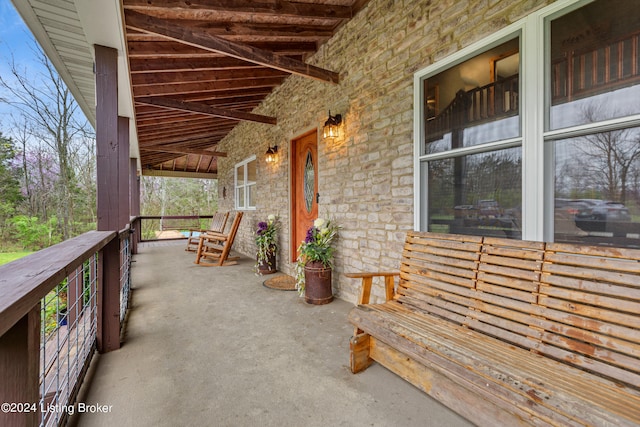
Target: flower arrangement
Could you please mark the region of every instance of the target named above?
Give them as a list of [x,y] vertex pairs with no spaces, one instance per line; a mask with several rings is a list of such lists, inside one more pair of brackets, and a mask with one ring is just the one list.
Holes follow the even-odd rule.
[[308,230],[305,240],[300,245],[298,249],[299,254],[295,264],[296,278],[296,288],[301,296],[304,295],[305,283],[304,267],[311,262],[319,262],[326,268],[332,268],[333,253],[335,249],[331,246],[333,241],[337,236],[340,227],[328,219],[318,218]]
[[266,222],[262,221],[258,223],[258,227],[254,234],[257,247],[257,256],[256,271],[259,265],[270,265],[270,256],[275,253],[278,247],[277,244],[277,234],[279,227],[279,218],[275,215],[269,214]]

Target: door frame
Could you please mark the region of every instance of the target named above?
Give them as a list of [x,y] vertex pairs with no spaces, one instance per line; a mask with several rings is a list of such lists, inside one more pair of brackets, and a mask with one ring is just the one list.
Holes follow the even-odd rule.
[[[297,166],[295,156],[295,142],[314,133],[316,136],[316,166],[319,176],[319,167],[318,156],[320,137],[319,129],[317,126],[313,126],[299,133],[295,136],[289,139],[289,151],[289,203],[290,225],[289,229],[290,251],[290,256],[291,262],[295,262],[297,258],[297,250],[300,243],[295,241],[295,228],[297,223],[296,210],[296,201],[295,190],[296,180],[295,171]],[[317,180],[319,186],[319,177],[315,176]]]

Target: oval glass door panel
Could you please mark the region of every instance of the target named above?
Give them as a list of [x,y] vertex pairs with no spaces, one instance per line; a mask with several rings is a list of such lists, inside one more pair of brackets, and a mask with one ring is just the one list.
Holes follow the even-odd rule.
[[314,190],[314,185],[315,181],[313,159],[310,149],[307,154],[305,163],[304,172],[304,180],[303,184],[304,188],[304,193],[305,205],[307,212],[311,212],[313,204]]

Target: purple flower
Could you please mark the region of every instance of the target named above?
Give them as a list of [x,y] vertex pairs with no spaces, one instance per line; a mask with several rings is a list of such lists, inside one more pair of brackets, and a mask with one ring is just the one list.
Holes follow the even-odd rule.
[[259,221],[258,226],[257,234],[261,235],[262,234],[267,230],[268,226],[266,222],[260,222]]
[[314,234],[315,229],[314,227],[310,227],[307,232],[306,238],[305,239],[305,243],[312,243],[315,239],[315,232]]

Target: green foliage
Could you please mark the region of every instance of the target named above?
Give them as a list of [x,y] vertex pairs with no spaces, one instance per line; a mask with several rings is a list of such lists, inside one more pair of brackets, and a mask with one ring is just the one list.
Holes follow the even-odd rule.
[[278,217],[272,214],[269,214],[266,222],[259,222],[257,230],[255,232],[255,240],[257,247],[257,262],[255,267],[257,271],[260,264],[269,263],[269,256],[277,251],[277,235],[280,225]]
[[13,217],[9,221],[13,227],[13,231],[16,237],[21,243],[25,249],[38,250],[52,245],[60,241],[59,237],[54,233],[57,225],[57,217],[52,217],[45,223],[41,222],[37,217],[31,217],[23,215]]
[[300,295],[304,295],[305,279],[304,268],[308,262],[321,262],[323,266],[328,268],[332,267],[333,256],[335,248],[332,247],[333,240],[337,237],[340,227],[329,220],[319,218],[314,221],[314,225],[307,230],[307,235],[304,242],[302,242],[298,249],[299,254],[295,264],[296,278],[296,287]]

